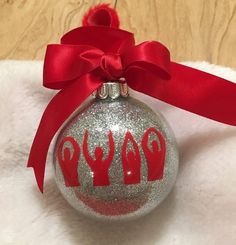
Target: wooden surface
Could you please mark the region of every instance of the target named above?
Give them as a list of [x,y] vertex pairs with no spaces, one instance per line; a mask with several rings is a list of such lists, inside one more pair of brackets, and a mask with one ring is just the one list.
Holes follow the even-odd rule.
[[121,27],[135,33],[137,42],[148,40],[158,40],[165,44],[170,50],[172,55],[172,59],[177,61],[192,60],[205,60],[209,62],[236,68],[236,0],[109,0],[105,1],[77,0],[0,0],[0,59],[43,59],[46,45],[49,43],[58,43],[61,35],[67,31],[80,25],[82,17],[89,7],[95,4],[103,2],[109,3],[117,8],[121,22]]

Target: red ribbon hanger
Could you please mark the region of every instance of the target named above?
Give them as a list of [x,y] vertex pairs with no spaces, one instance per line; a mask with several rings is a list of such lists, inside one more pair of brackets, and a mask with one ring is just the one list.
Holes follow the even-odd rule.
[[33,167],[39,188],[43,193],[44,175],[47,155],[50,144],[54,136],[61,126],[76,109],[80,106],[82,102],[105,82],[112,81],[125,81],[131,88],[172,105],[196,114],[230,125],[236,126],[236,85],[229,81],[202,71],[179,64],[170,60],[170,53],[164,45],[155,41],[147,41],[135,46],[135,41],[132,33],[117,28],[120,22],[115,19],[113,10],[105,5],[102,5],[84,18],[83,24],[88,26],[79,27],[65,34],[61,40],[61,44],[48,45],[44,62],[43,85],[48,88],[60,90],[51,100],[44,112],[32,145],[27,166]]

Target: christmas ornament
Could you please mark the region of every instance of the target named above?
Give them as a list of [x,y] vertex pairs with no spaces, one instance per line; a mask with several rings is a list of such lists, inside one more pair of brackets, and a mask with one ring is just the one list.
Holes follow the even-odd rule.
[[87,104],[77,112],[76,116],[64,126],[58,138],[54,153],[54,164],[57,184],[63,195],[73,207],[87,215],[107,219],[127,219],[141,216],[154,208],[164,199],[171,189],[175,181],[178,167],[178,155],[174,138],[169,127],[163,117],[154,113],[151,109],[141,102],[128,96],[127,84],[112,83],[105,83],[98,91],[95,100]]
[[[61,192],[71,205],[79,211],[91,217],[101,218],[107,220],[123,220],[140,217],[155,208],[167,195],[173,186],[176,178],[178,167],[178,154],[174,138],[168,125],[160,113],[156,114],[146,105],[128,95],[128,87],[186,110],[217,121],[236,126],[236,107],[232,106],[236,101],[236,86],[229,81],[215,76],[171,61],[168,49],[159,42],[144,42],[135,46],[133,34],[123,30],[119,29],[119,20],[115,10],[106,5],[100,5],[90,10],[84,18],[82,27],[72,30],[63,36],[59,45],[48,45],[44,66],[44,87],[61,90],[49,103],[41,119],[29,156],[28,167],[33,167],[39,188],[43,192],[45,166],[48,149],[54,136],[64,123],[54,149],[54,163],[56,182]],[[84,101],[95,92],[95,98],[81,106]],[[74,118],[68,119],[74,111]]]

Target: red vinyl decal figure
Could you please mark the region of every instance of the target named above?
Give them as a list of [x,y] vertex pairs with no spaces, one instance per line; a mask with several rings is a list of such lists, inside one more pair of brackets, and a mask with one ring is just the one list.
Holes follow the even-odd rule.
[[[141,163],[141,159],[139,151],[138,146],[131,133],[128,131],[125,136],[125,138],[124,142],[122,146],[122,162],[123,166],[124,182],[127,185],[131,184],[135,184],[140,183],[140,173]],[[129,141],[132,145],[133,150],[128,150],[128,153],[127,150]]]
[[[145,157],[146,157],[148,168],[148,180],[151,181],[158,180],[163,178],[164,166],[165,161],[166,147],[165,140],[160,132],[154,128],[149,128],[145,133],[141,142]],[[149,148],[148,143],[149,137],[151,134],[155,134],[158,140],[153,140],[151,143],[152,149]],[[159,145],[158,143],[159,140]]]
[[[67,186],[71,186],[71,187],[75,186],[79,186],[80,184],[78,180],[78,163],[80,155],[80,149],[78,143],[71,137],[65,137],[60,143],[58,150],[58,159],[64,178],[66,187]],[[72,153],[68,147],[64,147],[64,146],[66,142],[68,142],[72,145],[73,149],[73,151]],[[72,154],[72,156],[71,157],[71,152]]]
[[109,179],[108,171],[113,159],[114,155],[114,142],[112,134],[111,130],[108,135],[109,139],[109,147],[110,149],[108,155],[106,159],[104,159],[104,152],[102,148],[100,147],[96,147],[94,153],[95,159],[92,158],[89,153],[88,148],[88,130],[85,131],[85,132],[83,144],[83,153],[85,158],[93,173],[93,185],[96,186],[105,186],[110,184]]

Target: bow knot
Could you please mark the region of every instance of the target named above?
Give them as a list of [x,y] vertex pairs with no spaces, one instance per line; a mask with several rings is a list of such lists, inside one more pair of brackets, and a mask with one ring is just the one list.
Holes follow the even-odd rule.
[[105,77],[106,82],[107,81],[116,80],[120,78],[122,76],[123,72],[123,68],[122,64],[121,57],[119,54],[109,53],[105,53],[101,56],[100,63],[100,67]]

